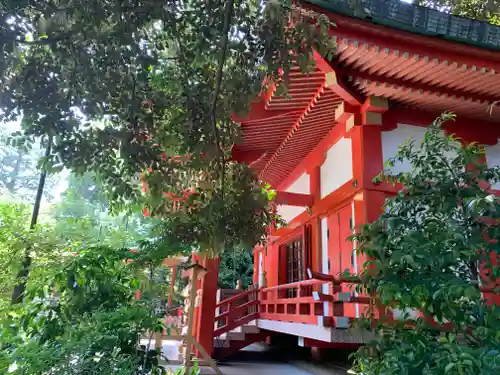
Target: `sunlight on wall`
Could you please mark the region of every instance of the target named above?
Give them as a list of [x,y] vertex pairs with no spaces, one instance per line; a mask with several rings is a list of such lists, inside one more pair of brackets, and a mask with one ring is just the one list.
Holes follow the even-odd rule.
[[[304,173],[288,188],[285,191],[293,193],[306,194],[310,194],[310,178],[308,173]],[[292,206],[284,205],[278,205],[277,212],[287,223],[307,209],[304,207]]]

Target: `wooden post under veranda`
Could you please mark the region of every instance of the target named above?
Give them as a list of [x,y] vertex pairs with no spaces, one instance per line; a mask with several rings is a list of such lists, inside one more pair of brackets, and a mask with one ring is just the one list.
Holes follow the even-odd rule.
[[[185,334],[181,335],[172,335],[164,337],[167,340],[182,340],[185,346],[185,350],[183,362],[185,375],[189,375],[192,366],[191,359],[193,352],[193,346],[201,355],[202,363],[209,366],[219,375],[223,375],[210,355],[199,343],[194,336],[193,328],[194,326],[194,316],[197,293],[197,281],[205,276],[207,270],[197,263],[195,263],[185,269],[183,273],[183,277],[189,277],[190,281],[190,290],[188,303],[189,303],[187,315],[187,329]],[[171,365],[175,363],[174,361],[170,361]]]

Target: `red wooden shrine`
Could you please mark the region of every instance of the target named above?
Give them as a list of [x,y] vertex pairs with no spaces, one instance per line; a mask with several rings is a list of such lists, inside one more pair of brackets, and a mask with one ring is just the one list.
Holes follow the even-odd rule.
[[[329,63],[316,53],[316,69],[308,75],[292,68],[289,89],[291,99],[279,96],[273,86],[255,103],[247,117],[240,120],[243,133],[243,141],[234,146],[233,157],[251,166],[262,180],[269,183],[278,190],[277,211],[288,223],[287,227],[271,231],[266,246],[254,248],[254,289],[224,301],[215,303],[217,264],[204,259],[204,265],[212,270],[212,277],[204,279],[202,310],[197,336],[202,344],[217,357],[225,356],[254,341],[278,332],[296,336],[299,345],[313,347],[361,345],[370,335],[350,328],[350,322],[359,316],[370,299],[354,294],[352,284],[338,279],[341,272],[357,273],[365,260],[354,252],[356,244],[346,240],[360,225],[375,220],[380,214],[384,200],[397,191],[393,186],[372,184],[372,178],[382,170],[384,161],[395,155],[398,146],[410,137],[421,140],[427,126],[444,111],[454,111],[458,119],[445,125],[444,132],[457,134],[465,142],[477,141],[485,145],[485,164],[500,165],[500,86],[500,52],[497,46],[478,46],[465,39],[453,41],[414,29],[411,33],[394,21],[391,27],[375,23],[367,15],[364,19],[321,8],[307,2],[301,9],[307,17],[316,12],[327,14],[336,25],[330,30],[338,45],[334,60]],[[407,170],[408,166],[402,163],[394,168],[399,171]],[[490,294],[491,301],[499,303],[499,295]],[[382,311],[397,319],[397,312]]]

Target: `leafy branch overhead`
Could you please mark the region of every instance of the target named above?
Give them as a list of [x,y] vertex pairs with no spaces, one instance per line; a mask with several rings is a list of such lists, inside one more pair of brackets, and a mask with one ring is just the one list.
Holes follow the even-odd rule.
[[[253,200],[250,204],[236,208],[250,188],[244,184],[258,186],[251,173],[230,163],[232,146],[240,135],[239,126],[232,121],[232,115],[245,113],[263,89],[262,81],[273,81],[285,87],[291,66],[299,65],[305,72],[313,67],[313,47],[327,56],[336,47],[328,35],[330,24],[327,17],[307,18],[294,11],[289,1],[229,0],[149,1],[37,0],[3,2],[0,11],[0,73],[0,116],[4,120],[22,119],[23,137],[54,137],[50,164],[65,166],[78,173],[96,171],[107,190],[113,209],[149,207],[152,214],[166,215],[165,207],[175,207],[175,198],[191,190],[197,202],[190,207],[190,215],[197,214],[214,216],[219,233],[234,218],[250,213],[247,228],[256,228],[255,213],[267,212],[266,194],[250,194]],[[251,240],[262,237],[264,229],[259,229],[259,235],[249,236]],[[140,182],[148,187],[146,193],[142,191]],[[210,238],[221,237],[213,232]],[[201,175],[204,183],[199,185]]]
[[230,150],[238,134],[238,128],[231,120],[231,114],[244,113],[260,91],[262,79],[266,76],[278,77],[278,70],[287,73],[291,65],[311,57],[312,47],[326,46],[325,52],[334,47],[327,35],[328,28],[318,27],[329,23],[324,16],[315,21],[294,18],[297,27],[288,28],[291,15],[289,4],[276,1],[265,3],[255,0],[234,2],[193,0],[188,2],[138,1],[133,2],[84,0],[76,1],[41,1],[6,1],[0,13],[1,55],[0,70],[2,77],[0,103],[3,118],[10,120],[22,116],[24,135],[41,136],[50,133],[55,134],[54,157],[65,165],[80,171],[100,169],[102,178],[115,188],[116,199],[139,200],[139,190],[136,177],[139,172],[155,166],[165,152],[169,155],[206,153],[211,159],[218,156],[214,139],[218,136],[225,150]]
[[[357,353],[356,370],[366,375],[398,372],[412,374],[492,374],[500,372],[500,308],[494,305],[492,290],[481,293],[481,288],[494,288],[500,277],[498,262],[500,230],[497,224],[500,217],[500,200],[487,189],[487,184],[500,182],[500,168],[487,168],[480,160],[485,156],[482,147],[476,144],[463,144],[452,136],[444,136],[441,125],[454,116],[444,115],[428,128],[423,141],[419,144],[411,140],[400,146],[397,156],[387,162],[388,169],[379,178],[379,182],[401,183],[404,187],[398,194],[386,202],[385,210],[377,221],[367,226],[357,236],[360,251],[368,258],[362,276],[364,293],[376,293],[382,304],[401,314],[400,324],[386,324],[367,315],[368,324],[377,326],[375,342]],[[404,161],[412,165],[409,172],[393,173],[390,168]],[[404,322],[413,321],[411,330]]]

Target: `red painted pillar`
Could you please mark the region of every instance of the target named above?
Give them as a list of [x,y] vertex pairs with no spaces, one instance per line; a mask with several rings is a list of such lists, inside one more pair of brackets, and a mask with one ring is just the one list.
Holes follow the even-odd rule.
[[[381,215],[386,193],[380,190],[380,186],[373,183],[373,178],[379,174],[383,169],[382,135],[383,117],[383,113],[387,111],[388,107],[388,102],[382,99],[372,97],[367,99],[360,111],[360,116],[356,118],[354,126],[348,130],[351,137],[353,150],[353,173],[357,186],[361,188],[360,192],[353,198],[353,213],[356,233],[361,230],[362,226],[375,220]],[[363,271],[365,262],[368,260],[366,256],[357,254],[356,259],[356,271],[358,274]],[[362,314],[368,306],[360,304],[356,306],[356,314]]]
[[352,140],[353,174],[356,181],[359,187],[371,189],[376,188],[372,181],[374,177],[378,175],[383,169],[383,164],[381,132],[382,124],[376,125],[365,124],[353,127],[349,132]]
[[216,298],[218,286],[219,258],[208,258],[200,256],[195,257],[201,266],[202,266],[208,271],[199,283],[201,290],[201,301],[195,324],[196,328],[195,336],[200,345],[210,354],[212,353],[213,345],[213,336],[215,320],[216,306]]

